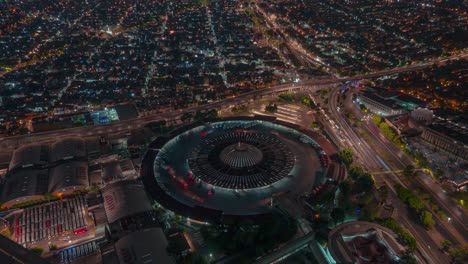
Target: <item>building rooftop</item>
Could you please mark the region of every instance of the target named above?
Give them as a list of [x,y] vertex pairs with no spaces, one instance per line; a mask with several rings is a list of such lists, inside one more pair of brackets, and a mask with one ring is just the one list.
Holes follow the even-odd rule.
[[468,145],[468,130],[466,126],[462,124],[456,123],[440,119],[428,126],[430,128],[444,135],[454,139],[455,140],[461,142],[466,145]]
[[47,264],[48,262],[41,258],[36,254],[11,240],[4,236],[0,235],[0,263],[9,264],[21,264],[30,263],[43,264]]
[[389,229],[374,223],[359,221],[344,223],[334,228],[329,234],[328,249],[334,259],[337,263],[357,263],[361,264],[374,263],[400,263],[400,257],[404,249],[397,240],[397,235]]
[[24,197],[37,196],[41,196],[45,194],[48,190],[48,179],[49,177],[47,169],[23,169],[6,175],[3,186],[1,196],[1,203],[5,203],[10,201]]
[[378,93],[373,92],[365,90],[367,91],[361,91],[361,95],[366,97],[383,105],[389,107],[393,109],[398,109],[402,108],[395,102],[393,97],[389,97],[387,98],[383,97]]
[[82,158],[86,156],[86,150],[85,141],[81,138],[69,138],[62,140],[58,141],[51,145],[50,152],[50,162],[55,162],[61,160],[65,160],[75,158]]
[[102,193],[104,201],[104,205],[109,223],[114,222],[122,218],[130,216],[139,213],[153,210],[150,201],[147,196],[144,188],[142,184],[136,181],[118,181],[108,185],[102,189]]
[[10,162],[9,169],[10,171],[17,168],[23,167],[27,167],[39,165],[43,165],[47,164],[49,156],[49,147],[46,145],[36,144],[32,144],[21,147],[14,152]]
[[77,186],[89,186],[88,175],[88,166],[86,162],[80,161],[73,161],[58,165],[50,169],[49,174],[49,192],[53,192],[60,191],[68,187]]
[[168,255],[166,250],[168,243],[166,238],[161,228],[149,228],[149,229],[137,231],[129,234],[125,236],[116,242],[115,246],[119,260],[121,264],[165,263],[166,264],[175,263],[174,259]]

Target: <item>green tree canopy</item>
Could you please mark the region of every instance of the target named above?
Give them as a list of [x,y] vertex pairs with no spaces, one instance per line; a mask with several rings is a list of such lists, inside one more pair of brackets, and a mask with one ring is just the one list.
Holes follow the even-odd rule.
[[345,218],[345,210],[343,208],[337,207],[332,210],[331,215],[334,220],[335,224],[337,224],[343,222]]
[[414,166],[412,165],[407,165],[403,170],[403,175],[407,176],[405,177],[410,177],[414,176],[415,170]]
[[435,223],[435,222],[431,213],[425,210],[423,211],[422,211],[420,215],[420,219],[425,228],[430,229],[434,227]]
[[362,167],[358,166],[351,166],[349,170],[348,169],[348,174],[355,180],[361,175],[365,172],[364,171]]
[[342,149],[338,154],[340,159],[345,165],[349,166],[353,161],[353,153],[351,149]]
[[372,118],[372,122],[378,126],[379,126],[382,121],[382,120],[381,116],[377,115],[374,115]]
[[278,108],[276,104],[274,104],[270,103],[269,105],[265,106],[265,111],[271,112],[272,113],[276,112]]
[[31,251],[39,255],[41,255],[43,251],[43,248],[37,247],[33,247],[35,248],[31,248]]
[[417,197],[413,196],[411,197],[409,197],[407,202],[410,207],[417,210],[424,208],[424,204],[422,200]]
[[447,250],[453,246],[453,243],[450,241],[445,239],[445,240],[442,241],[441,245],[443,250]]
[[302,96],[301,99],[301,103],[309,107],[310,108],[316,107],[315,106],[315,105],[312,99],[308,97],[304,96]]
[[467,263],[468,261],[468,244],[464,244],[457,247],[455,247],[449,250],[450,255],[455,263]]

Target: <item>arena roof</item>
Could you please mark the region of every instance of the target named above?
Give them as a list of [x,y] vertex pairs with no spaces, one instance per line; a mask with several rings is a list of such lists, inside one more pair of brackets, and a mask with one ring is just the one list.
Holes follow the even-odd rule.
[[24,167],[29,167],[37,165],[43,165],[47,164],[48,160],[49,153],[49,149],[47,145],[35,144],[30,144],[32,145],[27,145],[20,148],[15,151],[10,162],[9,169],[10,171],[17,168]]
[[271,212],[271,198],[291,192],[303,194],[312,191],[313,187],[324,182],[326,174],[326,164],[321,163],[321,159],[327,158],[322,149],[310,136],[298,131],[294,126],[268,121],[240,117],[231,120],[202,124],[192,124],[172,132],[166,137],[160,137],[150,144],[151,150],[145,156],[141,170],[145,186],[153,199],[166,208],[182,215],[202,221],[216,221],[222,218],[260,217]]
[[154,263],[175,263],[174,259],[168,255],[166,250],[168,243],[166,238],[161,228],[150,228],[148,229],[134,232],[127,235],[122,238],[115,243],[116,250],[120,263],[125,264]]
[[112,183],[103,188],[102,191],[105,209],[109,223],[114,222],[122,218],[130,216],[139,213],[152,210],[152,207],[150,201],[147,196],[144,187],[140,182],[134,181],[117,181],[119,182]]
[[86,162],[78,161],[69,162],[55,166],[49,172],[49,183],[48,188],[49,192],[65,191],[62,189],[74,186],[89,186],[88,177],[88,166]]
[[6,176],[2,191],[1,202],[6,203],[10,201],[24,197],[41,196],[47,192],[48,180],[48,170],[44,169],[43,170],[31,169],[26,169],[24,170],[16,171]]
[[61,160],[84,157],[86,156],[86,150],[85,141],[80,138],[69,138],[56,142],[51,145],[50,154],[50,162],[55,162]]

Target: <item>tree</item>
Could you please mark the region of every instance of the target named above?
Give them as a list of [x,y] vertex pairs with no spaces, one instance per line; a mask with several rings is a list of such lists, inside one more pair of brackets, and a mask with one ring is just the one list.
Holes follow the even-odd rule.
[[184,112],[186,113],[182,114],[181,118],[180,118],[183,123],[184,121],[184,123],[189,121],[193,118],[193,114],[188,112]]
[[423,208],[424,208],[424,202],[423,204],[422,200],[415,196],[411,196],[413,197],[408,198],[407,202],[410,207],[410,208],[414,209],[419,210]]
[[381,201],[385,203],[388,198],[389,193],[389,189],[388,189],[387,185],[383,185],[379,190]]
[[361,185],[362,190],[366,192],[371,191],[374,185],[374,179],[373,179],[371,174],[367,173],[365,173],[363,174],[357,178],[356,182],[360,187]]
[[443,240],[441,244],[442,248],[442,250],[446,251],[449,250],[452,246],[453,245],[451,241],[444,239],[446,240]]
[[403,175],[409,178],[410,177],[414,176],[415,172],[415,170],[414,166],[410,164],[411,165],[407,165],[403,170]]
[[408,202],[409,198],[414,196],[414,194],[412,193],[407,189],[400,185],[396,185],[395,187],[396,187],[398,197],[405,202]]
[[464,244],[457,247],[453,248],[449,250],[449,253],[455,263],[464,263],[468,262],[468,244]]
[[415,257],[413,256],[411,252],[408,252],[404,254],[403,258],[404,262],[402,263],[411,264],[416,264],[418,263]]
[[301,99],[301,103],[309,107],[310,108],[316,107],[315,106],[315,105],[312,99],[308,97],[304,96],[302,96]]
[[367,107],[363,104],[360,104],[359,106],[361,110],[361,111],[366,112],[368,111]]
[[444,176],[444,172],[441,168],[437,168],[434,174],[435,177],[439,180]]
[[381,116],[377,115],[375,115],[372,117],[372,121],[375,125],[379,126],[382,121],[382,120]]
[[31,249],[31,251],[39,255],[41,255],[43,251],[43,249],[39,247],[35,247]]
[[353,153],[351,149],[344,149],[340,151],[338,155],[339,155],[340,160],[347,166],[349,166],[353,161]]
[[184,256],[183,255],[179,262],[186,264],[207,264],[208,262],[205,258],[197,253],[193,252],[194,253],[190,253]]
[[277,97],[279,97],[279,101],[290,102],[292,102],[294,100],[295,94],[293,93],[284,93],[286,94],[281,94]]
[[341,193],[345,199],[347,199],[351,192],[352,188],[351,185],[353,184],[348,180],[341,182],[339,186]]
[[276,112],[278,108],[276,104],[274,104],[270,103],[269,105],[265,106],[265,111],[271,112],[272,113]]
[[386,218],[381,221],[380,224],[392,230],[400,236],[403,241],[404,241],[408,248],[407,253],[410,253],[415,251],[417,247],[415,238],[410,235],[409,233],[405,232],[403,228],[399,225],[395,219],[391,218]]
[[49,194],[48,192],[44,194],[44,197],[47,201],[54,200],[55,196],[50,193]]
[[417,247],[416,239],[413,237],[408,233],[403,231],[404,232],[400,234],[401,237],[408,247],[408,249],[411,253],[412,252],[416,251]]
[[351,166],[349,170],[348,169],[348,174],[355,180],[363,174],[364,172],[363,168],[359,166]]
[[210,109],[210,110],[202,112],[203,111],[198,111],[195,113],[194,120],[198,122],[199,121],[204,121],[202,122],[209,121],[216,119],[218,117],[217,110],[215,109]]
[[345,212],[343,208],[337,207],[332,210],[331,215],[336,225],[337,224],[343,222],[345,218]]
[[316,128],[320,127],[320,123],[317,121],[313,121],[310,125],[311,128]]
[[435,222],[431,213],[425,210],[423,211],[422,211],[420,215],[420,219],[422,223],[426,229],[430,229],[434,227],[435,223]]

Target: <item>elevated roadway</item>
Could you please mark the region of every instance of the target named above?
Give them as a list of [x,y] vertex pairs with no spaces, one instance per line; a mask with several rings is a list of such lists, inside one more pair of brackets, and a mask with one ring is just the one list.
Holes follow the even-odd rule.
[[340,78],[332,77],[304,80],[299,82],[279,85],[259,90],[256,90],[200,106],[167,112],[141,116],[133,119],[112,123],[105,125],[99,125],[80,127],[58,130],[2,138],[0,140],[0,147],[5,150],[14,149],[24,144],[36,142],[41,142],[76,136],[102,135],[110,133],[122,132],[137,128],[152,122],[164,120],[173,120],[178,118],[185,113],[194,113],[197,111],[202,111],[212,109],[220,109],[228,107],[230,105],[242,104],[247,102],[251,99],[276,93],[289,92],[301,90],[306,86],[309,91],[323,89],[325,85],[336,84],[348,81],[365,79],[378,77],[423,69],[431,66],[435,64],[445,63],[451,60],[466,58],[468,53],[464,53],[447,58],[439,59],[417,65],[412,65],[350,77],[346,77]]

